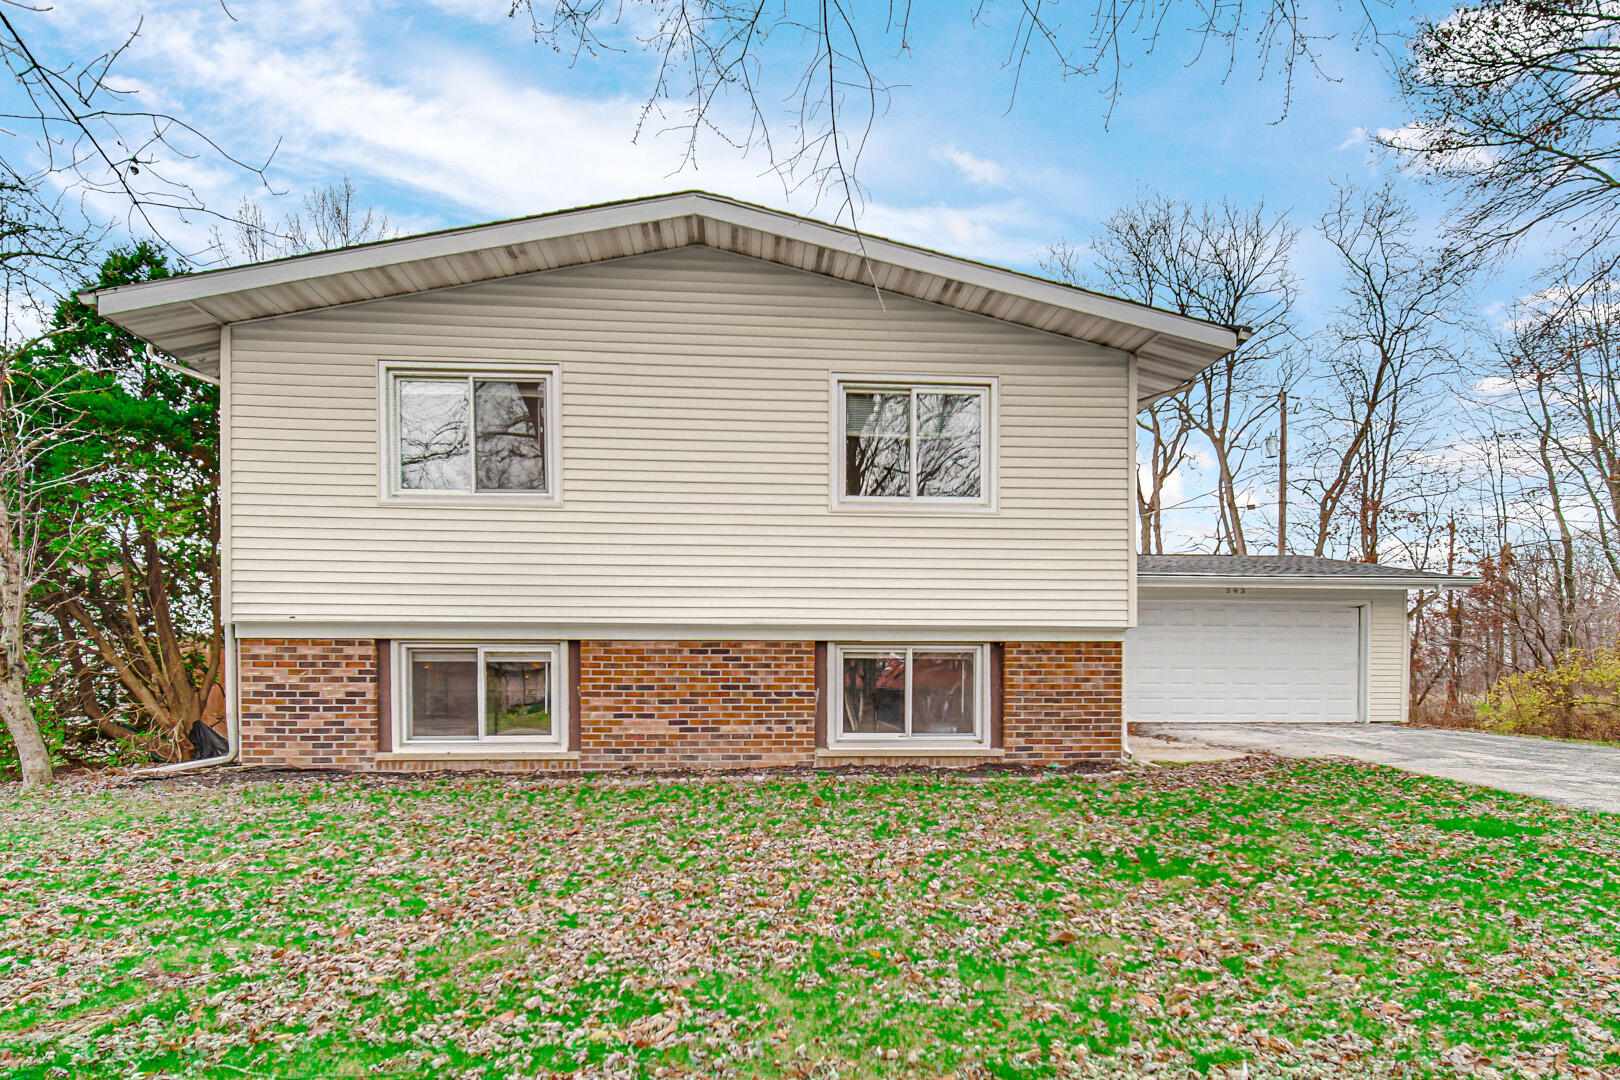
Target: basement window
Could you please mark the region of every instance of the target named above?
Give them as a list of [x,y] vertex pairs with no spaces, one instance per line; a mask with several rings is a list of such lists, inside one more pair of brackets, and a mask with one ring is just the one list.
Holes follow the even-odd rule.
[[985,646],[929,645],[906,646],[841,645],[830,650],[834,678],[832,744],[841,747],[970,747],[988,745]]
[[410,745],[503,744],[562,748],[566,741],[562,675],[564,654],[561,644],[408,644],[401,647],[400,727],[403,742]]
[[384,427],[388,478],[387,493],[397,497],[438,498],[460,496],[555,501],[558,445],[555,417],[555,374],[551,369],[519,368],[468,369],[466,365],[403,366],[385,362],[382,375],[386,393]]

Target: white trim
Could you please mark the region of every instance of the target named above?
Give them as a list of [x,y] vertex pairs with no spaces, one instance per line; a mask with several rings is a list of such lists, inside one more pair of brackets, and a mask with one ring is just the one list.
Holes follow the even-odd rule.
[[104,316],[352,272],[691,216],[695,216],[801,241],[863,259],[878,261],[1084,314],[1137,326],[1149,331],[1229,351],[1236,347],[1238,335],[1231,329],[1189,317],[832,225],[701,192],[684,192],[465,228],[235,268],[87,292]]
[[[948,376],[921,374],[895,374],[877,375],[834,371],[829,378],[829,509],[835,512],[876,513],[998,513],[999,376]],[[909,393],[911,414],[909,439],[910,479],[914,490],[917,482],[916,458],[919,442],[915,425],[916,395],[934,390],[976,392],[983,404],[980,453],[980,497],[976,499],[916,496],[868,497],[848,495],[844,492],[846,440],[846,394],[871,390]]]
[[[1408,597],[1403,595],[1400,599],[1401,604],[1402,626],[1401,672],[1402,676],[1398,723],[1409,723],[1411,704],[1411,681],[1413,654],[1413,648],[1415,640],[1415,614],[1407,604]],[[1436,596],[1440,595],[1437,589]]]
[[220,560],[220,608],[222,622],[227,629],[234,625],[232,578],[233,574],[233,545],[232,524],[233,486],[232,482],[233,466],[232,438],[233,384],[231,369],[231,327],[227,325],[220,328],[221,358],[219,388],[219,442]]
[[1139,588],[1185,587],[1227,587],[1297,589],[1341,589],[1345,590],[1368,589],[1468,589],[1479,583],[1474,579],[1423,579],[1367,577],[1352,577],[1340,575],[1301,576],[1175,575],[1140,574],[1138,578]]
[[[982,751],[989,749],[991,708],[989,679],[988,646],[981,642],[912,642],[902,643],[863,641],[859,642],[830,642],[827,651],[828,670],[823,674],[828,691],[827,728],[827,751],[856,756],[888,755],[907,756],[941,750]],[[842,731],[843,713],[842,672],[845,655],[878,652],[906,652],[906,722],[908,729],[911,723],[913,656],[916,651],[971,652],[974,658],[975,702],[974,730],[971,735],[912,735],[908,733],[884,734],[867,733],[847,734]]]
[[478,749],[460,749],[456,750],[425,748],[376,753],[372,760],[376,763],[467,761],[487,761],[498,762],[521,761],[579,761],[581,756],[580,752],[563,750],[517,750],[503,749],[501,745],[485,746]]
[[1358,660],[1359,668],[1358,691],[1358,723],[1368,723],[1371,719],[1371,697],[1372,607],[1371,603],[1365,601],[1354,605],[1357,612],[1358,624]]
[[237,625],[238,636],[255,639],[342,638],[406,639],[411,638],[446,641],[687,640],[858,641],[876,643],[954,644],[961,642],[1082,642],[1122,640],[1126,628],[1056,624],[1047,626],[938,623],[881,626],[801,622],[713,621],[700,623],[600,622],[538,623],[532,620],[485,618],[411,620],[394,617],[349,618],[333,617],[246,618]]
[[[1141,551],[1146,545],[1146,536],[1139,536],[1140,517],[1137,504],[1139,483],[1138,449],[1139,427],[1137,419],[1139,408],[1136,404],[1139,380],[1139,359],[1132,353],[1127,363],[1127,397],[1125,410],[1127,469],[1125,489],[1127,543],[1125,548],[1129,552]],[[1139,579],[1138,560],[1133,555],[1128,559],[1127,624],[1133,627],[1138,623],[1138,605]]]
[[972,747],[929,747],[910,744],[910,749],[865,748],[830,749],[818,748],[815,755],[817,764],[860,761],[872,758],[892,758],[993,760],[1003,758],[1006,752],[1004,748],[985,745],[976,745]]
[[[518,752],[566,752],[572,718],[568,715],[569,689],[567,682],[568,650],[562,641],[502,640],[412,640],[391,640],[391,685],[393,753],[406,756],[449,755],[499,757]],[[473,739],[409,737],[410,685],[410,652],[435,649],[474,651],[476,668],[476,711],[479,736]],[[486,656],[545,656],[550,666],[551,715],[553,731],[550,736],[502,736],[485,734]]]
[[[562,392],[560,367],[556,364],[501,361],[415,360],[388,358],[377,361],[378,429],[378,501],[389,504],[448,506],[491,506],[560,507],[562,503],[562,474],[559,401]],[[399,472],[395,384],[401,378],[419,374],[430,377],[457,377],[469,381],[469,425],[474,424],[470,384],[482,376],[524,376],[542,383],[545,490],[479,491],[402,489],[398,486]],[[469,458],[475,452],[476,431],[469,429]],[[476,485],[476,461],[469,461],[472,483]]]

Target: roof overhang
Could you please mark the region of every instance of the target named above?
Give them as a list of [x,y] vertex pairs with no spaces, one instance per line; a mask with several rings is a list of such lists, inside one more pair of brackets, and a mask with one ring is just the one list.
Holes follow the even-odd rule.
[[1138,574],[1138,587],[1227,587],[1289,589],[1321,589],[1347,591],[1374,589],[1406,589],[1463,590],[1479,585],[1482,578],[1453,575],[1423,575],[1414,573],[1395,576],[1297,575]]
[[99,290],[81,297],[101,314],[205,375],[218,376],[221,326],[700,244],[1131,353],[1137,358],[1139,403],[1170,393],[1239,346],[1247,332],[1056,282],[706,193],[683,192],[432,233],[260,263]]

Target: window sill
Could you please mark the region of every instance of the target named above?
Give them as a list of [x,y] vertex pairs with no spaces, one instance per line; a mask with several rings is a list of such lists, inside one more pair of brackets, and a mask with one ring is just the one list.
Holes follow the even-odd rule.
[[559,508],[563,505],[560,497],[520,495],[473,495],[461,494],[438,496],[420,496],[391,494],[378,497],[378,504],[384,506],[394,505],[416,507],[483,508],[515,507],[541,509]]
[[1000,511],[996,503],[967,503],[963,504],[894,502],[890,503],[867,503],[838,501],[830,504],[829,510],[834,513],[871,514],[977,515],[996,514]]
[[490,760],[509,761],[579,761],[580,752],[555,749],[531,749],[503,748],[497,745],[479,749],[441,749],[431,748],[417,749],[409,748],[397,751],[377,753],[374,759],[377,763],[392,763],[418,761]]
[[945,759],[995,759],[1003,757],[1005,752],[1004,748],[983,746],[965,747],[911,746],[845,746],[816,750],[816,759],[818,763],[858,759],[894,758],[911,759],[930,758]]

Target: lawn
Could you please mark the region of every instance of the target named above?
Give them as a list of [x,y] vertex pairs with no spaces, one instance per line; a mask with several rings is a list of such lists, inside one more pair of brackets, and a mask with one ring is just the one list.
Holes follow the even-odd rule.
[[1372,767],[1248,760],[1092,777],[797,777],[668,781],[347,778],[207,784],[86,782],[37,800],[0,788],[0,1076],[603,1076],[851,1077],[1620,1075],[1620,819]]

